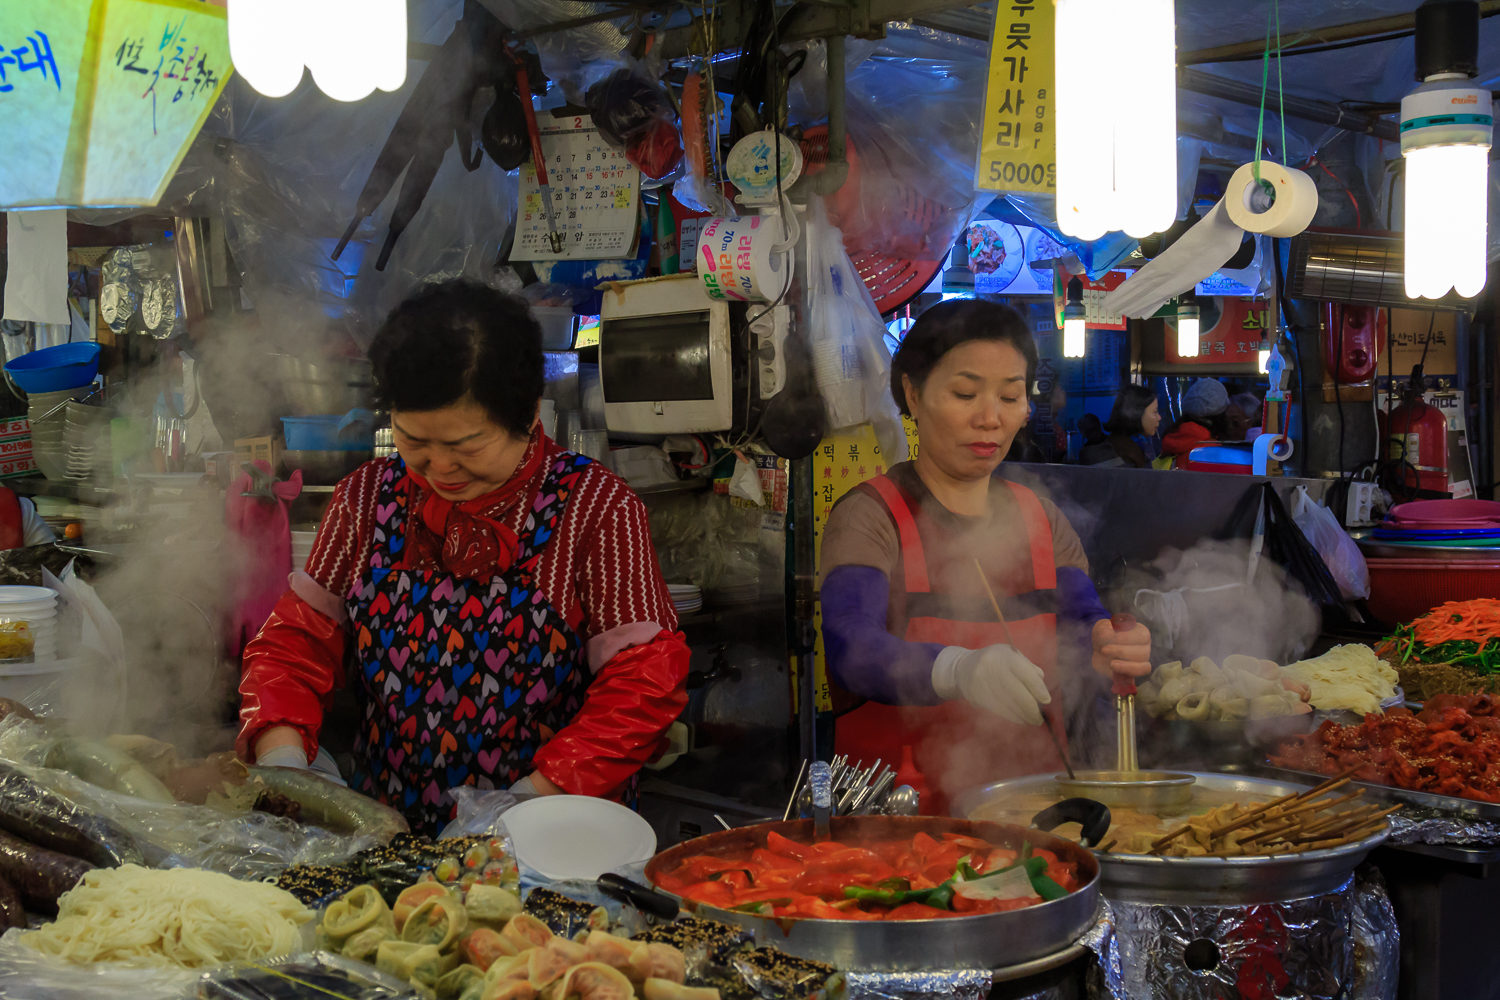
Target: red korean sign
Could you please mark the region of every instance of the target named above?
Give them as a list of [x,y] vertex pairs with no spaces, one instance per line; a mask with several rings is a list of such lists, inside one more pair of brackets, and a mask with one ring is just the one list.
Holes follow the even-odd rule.
[[[1232,363],[1257,363],[1260,345],[1274,320],[1267,301],[1229,297],[1214,297],[1219,314],[1212,327],[1201,331],[1199,355],[1185,359],[1177,354],[1176,319],[1166,318],[1166,359],[1175,363],[1209,365]],[[1209,319],[1208,310],[1203,308],[1204,318]]]

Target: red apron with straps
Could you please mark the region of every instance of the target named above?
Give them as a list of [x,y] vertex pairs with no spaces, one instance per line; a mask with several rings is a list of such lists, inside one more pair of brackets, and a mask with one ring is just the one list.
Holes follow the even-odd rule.
[[[835,751],[871,765],[877,758],[896,766],[908,744],[932,794],[921,810],[928,815],[947,813],[949,798],[968,788],[1010,777],[1060,770],[1062,763],[1053,742],[1042,728],[1014,723],[957,699],[935,706],[895,706],[868,702],[837,719]],[[936,591],[919,523],[922,517],[920,503],[884,474],[855,487],[881,500],[897,529],[902,550],[904,591],[897,596],[909,618],[902,639],[975,649],[1009,641],[978,581],[952,594]],[[1036,494],[1022,485],[1006,482],[1017,502],[1029,544],[1030,567],[1020,567],[1003,580],[987,574],[1004,613],[1011,638],[1019,650],[1043,670],[1053,701],[1050,713],[1059,739],[1066,739],[1060,725],[1061,698],[1056,671],[1056,572],[1050,523]],[[939,529],[929,520],[924,526],[931,538]]]

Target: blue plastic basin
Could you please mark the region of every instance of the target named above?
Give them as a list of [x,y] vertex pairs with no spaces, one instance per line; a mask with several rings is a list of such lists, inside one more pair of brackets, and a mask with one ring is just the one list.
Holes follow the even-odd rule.
[[282,418],[286,448],[293,451],[352,451],[369,450],[373,448],[373,435],[367,424],[351,428],[350,432],[341,436],[339,431],[340,425],[345,419],[345,415],[330,415]]
[[55,392],[74,389],[90,384],[97,377],[101,348],[95,342],[64,344],[32,352],[7,363],[4,368],[19,388],[28,394]]

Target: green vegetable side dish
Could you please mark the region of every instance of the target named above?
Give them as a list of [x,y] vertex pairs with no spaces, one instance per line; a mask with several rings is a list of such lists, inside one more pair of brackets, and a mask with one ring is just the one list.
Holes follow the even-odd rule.
[[1399,656],[1399,665],[1405,665],[1415,659],[1418,663],[1446,663],[1467,668],[1482,674],[1500,673],[1500,640],[1488,639],[1482,644],[1469,640],[1449,640],[1431,647],[1414,636],[1415,626],[1409,624],[1397,627],[1387,641],[1394,643]]
[[973,881],[1010,871],[1024,864],[1033,891],[1045,901],[1060,899],[1068,895],[1068,891],[1045,874],[1048,866],[1046,858],[1026,856],[1018,859],[1010,865],[983,876],[969,864],[970,857],[960,859],[953,876],[938,886],[923,890],[910,890],[906,879],[894,878],[877,883],[878,888],[851,886],[844,888],[845,898],[892,907],[914,902],[944,910],[951,910],[957,883]]

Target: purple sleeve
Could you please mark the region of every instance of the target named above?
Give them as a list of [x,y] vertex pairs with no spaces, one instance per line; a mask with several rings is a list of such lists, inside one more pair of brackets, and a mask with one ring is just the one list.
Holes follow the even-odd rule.
[[932,688],[931,672],[941,644],[908,642],[890,634],[886,627],[890,583],[885,573],[869,566],[845,565],[832,570],[824,580],[820,594],[825,655],[829,678],[850,692],[880,703],[898,705],[937,705],[943,701]]
[[1111,613],[1102,604],[1092,581],[1084,571],[1075,567],[1060,567],[1056,570],[1058,594],[1058,613],[1060,618],[1079,622],[1090,627],[1099,620],[1111,617]]

